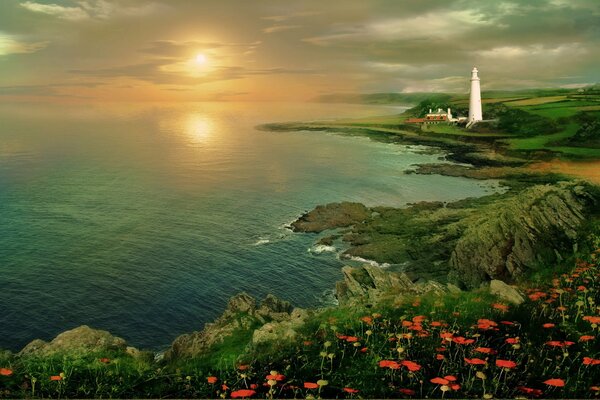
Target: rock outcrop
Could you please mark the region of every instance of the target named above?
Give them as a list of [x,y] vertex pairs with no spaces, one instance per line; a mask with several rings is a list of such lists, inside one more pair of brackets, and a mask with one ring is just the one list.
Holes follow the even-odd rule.
[[339,203],[333,203],[318,206],[310,212],[304,214],[297,220],[291,224],[294,231],[301,232],[308,232],[317,233],[325,230],[346,227],[350,226],[363,221],[371,216],[371,212],[367,207],[360,203],[344,202]]
[[[164,355],[166,361],[178,358],[188,358],[201,356],[209,352],[212,347],[222,342],[226,338],[242,331],[251,332],[262,327],[264,332],[282,329],[284,322],[297,321],[300,310],[293,308],[289,302],[281,300],[270,294],[258,305],[255,298],[245,293],[240,293],[229,300],[226,310],[217,320],[211,323],[207,323],[202,331],[195,332],[178,336]],[[258,342],[265,339],[257,339]],[[287,336],[293,335],[288,332]],[[292,325],[289,325],[290,330]]]
[[408,295],[423,294],[429,292],[445,293],[447,290],[445,286],[433,281],[414,283],[404,272],[396,272],[382,269],[381,267],[366,264],[360,267],[356,267],[346,266],[341,269],[344,275],[344,281],[337,282],[336,287],[336,296],[340,304],[344,305],[355,302],[368,303],[375,303],[386,297],[396,297],[404,295]]
[[53,354],[78,353],[90,353],[111,350],[117,350],[126,351],[127,347],[125,340],[115,336],[106,331],[93,329],[88,326],[84,325],[74,329],[66,331],[60,334],[50,342],[37,339],[31,342],[22,349],[19,355],[28,355],[45,356]]
[[578,238],[578,234],[591,208],[597,206],[598,202],[589,186],[582,183],[564,182],[554,185],[537,185],[526,189],[516,195],[481,208],[475,213],[460,222],[464,229],[454,248],[449,261],[451,268],[457,271],[461,281],[469,287],[477,287],[483,282],[495,279],[510,282],[538,264],[555,261],[560,255],[571,251]]

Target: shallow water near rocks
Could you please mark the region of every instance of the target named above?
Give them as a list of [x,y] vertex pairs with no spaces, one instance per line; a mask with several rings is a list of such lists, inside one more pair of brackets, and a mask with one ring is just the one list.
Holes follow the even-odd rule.
[[320,132],[264,132],[253,128],[262,123],[323,118],[389,114],[400,111],[391,107],[317,104],[206,103],[181,106],[132,105],[92,106],[0,105],[0,292],[3,300],[0,316],[0,348],[17,350],[34,338],[50,339],[60,332],[84,324],[107,330],[142,348],[157,349],[169,344],[177,335],[199,329],[222,312],[229,297],[242,290],[261,297],[270,292],[299,306],[317,305],[340,277],[342,264],[331,250],[309,251],[316,236],[290,233],[284,226],[315,205],[336,201],[356,201],[371,205],[400,206],[425,199],[449,201],[491,193],[499,187],[497,182],[438,176],[407,175],[402,172],[415,163],[437,162],[442,153],[429,154],[421,149]]

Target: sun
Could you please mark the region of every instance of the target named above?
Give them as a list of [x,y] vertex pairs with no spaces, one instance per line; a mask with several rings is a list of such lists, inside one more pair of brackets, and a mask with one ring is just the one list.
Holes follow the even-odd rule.
[[205,55],[203,54],[197,54],[195,58],[195,61],[196,63],[201,65],[206,63],[207,61],[207,59]]

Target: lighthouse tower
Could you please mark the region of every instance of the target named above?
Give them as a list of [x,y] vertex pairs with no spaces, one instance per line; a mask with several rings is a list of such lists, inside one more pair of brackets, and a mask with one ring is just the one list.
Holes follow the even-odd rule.
[[481,95],[480,88],[480,79],[478,76],[478,70],[475,66],[472,71],[471,82],[468,123],[471,124],[477,121],[483,120],[482,115]]

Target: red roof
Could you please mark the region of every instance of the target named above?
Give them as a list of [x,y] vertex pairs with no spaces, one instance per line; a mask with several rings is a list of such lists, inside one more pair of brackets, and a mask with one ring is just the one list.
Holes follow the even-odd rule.
[[425,119],[423,118],[409,118],[404,121],[407,123],[421,123],[425,121]]

